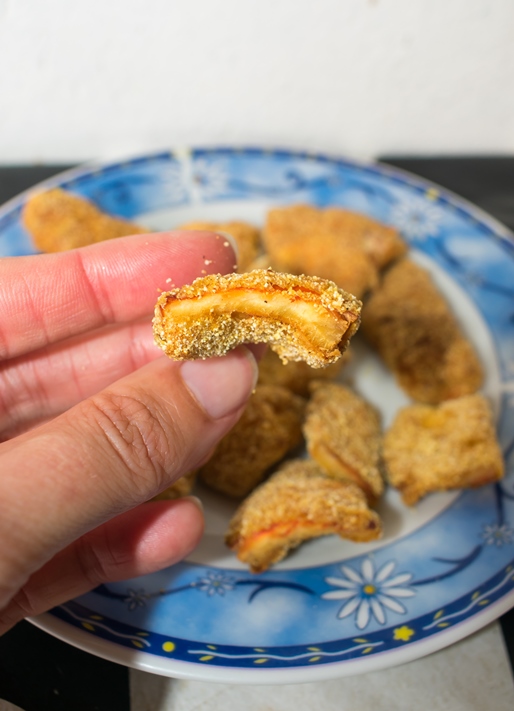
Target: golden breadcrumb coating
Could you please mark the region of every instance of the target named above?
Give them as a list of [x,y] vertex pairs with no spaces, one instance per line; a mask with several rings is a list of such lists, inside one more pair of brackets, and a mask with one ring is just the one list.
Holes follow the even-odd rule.
[[244,497],[260,483],[271,466],[282,460],[285,455],[302,442],[302,432],[301,428],[305,407],[305,400],[295,395],[288,390],[279,386],[269,385],[258,385],[250,398],[241,418],[233,428],[220,442],[210,460],[200,470],[200,479],[210,487],[231,497],[238,498]]
[[378,269],[404,253],[407,247],[395,229],[385,226],[363,215],[339,208],[329,208],[324,210],[307,205],[295,205],[269,210],[262,238],[273,267],[283,271],[315,275],[332,280],[341,287],[360,297],[378,284]]
[[244,274],[210,275],[196,279],[192,284],[161,294],[156,305],[153,323],[156,343],[172,358],[178,360],[203,358],[223,355],[240,343],[267,343],[285,361],[304,360],[313,367],[324,367],[338,360],[359,326],[361,302],[332,283],[316,277],[298,276],[278,273],[271,270],[257,270]]
[[58,188],[38,193],[29,198],[23,209],[22,220],[24,227],[30,234],[37,249],[44,252],[59,252],[85,246],[106,240],[129,235],[146,233],[148,230],[136,224],[123,219],[110,216],[101,211],[87,199]]
[[161,500],[167,500],[181,498],[190,494],[194,487],[198,471],[194,470],[176,480],[173,484],[151,499],[152,501]]
[[386,274],[382,284],[371,296],[366,305],[362,329],[366,337],[394,374],[399,384],[414,400],[432,404],[471,393],[479,389],[483,381],[482,367],[472,346],[464,336],[458,323],[450,308],[426,271],[409,260],[405,259],[394,265]]
[[235,240],[238,247],[238,272],[244,272],[249,270],[250,266],[258,257],[261,251],[261,235],[259,229],[245,222],[238,221],[224,222],[220,223],[212,222],[193,221],[185,224],[178,228],[185,230],[200,230],[229,233]]
[[311,385],[312,396],[308,404],[303,429],[309,454],[327,474],[339,480],[352,481],[364,492],[370,502],[375,502],[383,492],[384,484],[380,469],[380,460],[382,436],[380,415],[372,405],[346,387],[337,383],[314,381]]
[[268,348],[259,363],[259,383],[269,385],[279,385],[286,388],[299,395],[305,397],[309,396],[309,383],[314,379],[334,379],[339,375],[342,369],[351,359],[350,349],[346,350],[342,357],[337,362],[322,369],[313,369],[306,363],[302,361],[292,361],[284,363],[274,351]]
[[412,505],[428,493],[453,489],[478,487],[498,480],[504,475],[504,465],[501,451],[497,441],[490,406],[483,396],[476,394],[447,401],[437,406],[415,404],[399,411],[391,427],[384,437],[383,454],[389,482],[400,491],[405,504]]
[[241,505],[230,522],[225,541],[241,561],[248,564],[252,572],[261,572],[284,558],[290,551],[306,540],[335,533],[343,538],[359,542],[374,540],[381,536],[381,523],[377,513],[369,509],[364,493],[354,484],[347,481],[339,481],[326,475],[316,463],[310,460],[297,459],[288,462],[267,481],[257,488]]

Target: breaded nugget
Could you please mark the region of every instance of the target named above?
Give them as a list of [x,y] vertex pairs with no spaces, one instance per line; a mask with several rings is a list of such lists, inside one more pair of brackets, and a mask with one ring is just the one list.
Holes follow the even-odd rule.
[[330,208],[323,210],[307,205],[294,205],[269,211],[263,235],[263,240],[274,268],[290,272],[316,275],[332,280],[343,288],[360,297],[378,284],[378,269],[405,252],[406,247],[396,230],[381,224],[363,215],[339,208]]
[[222,223],[196,221],[183,224],[179,229],[188,230],[202,230],[218,232],[225,232],[234,237],[238,247],[238,272],[243,272],[248,271],[250,266],[258,257],[261,251],[261,239],[260,230],[253,226],[245,222],[237,221]]
[[192,284],[162,294],[157,301],[153,323],[156,343],[172,358],[178,360],[221,356],[242,342],[267,343],[285,361],[304,360],[313,367],[324,367],[338,360],[359,326],[361,302],[329,281],[318,278],[277,273],[271,270],[257,270],[244,274],[210,275],[196,279]]
[[141,226],[123,219],[110,216],[101,211],[87,199],[58,188],[38,193],[29,198],[23,209],[22,220],[24,227],[30,234],[37,249],[44,252],[59,252],[85,246],[106,240],[134,234],[141,234],[149,231]]
[[475,392],[481,386],[483,378],[482,367],[472,346],[464,336],[454,315],[425,270],[411,261],[404,259],[392,267],[385,275],[382,285],[371,296],[364,311],[362,329],[366,337],[392,371],[401,387],[415,400],[431,404]]
[[303,428],[309,454],[327,474],[339,480],[353,482],[364,492],[370,502],[375,502],[383,492],[384,485],[380,469],[381,429],[380,415],[372,405],[343,385],[315,380],[311,385],[312,396],[307,406],[306,417]]
[[151,499],[152,501],[161,500],[167,500],[181,498],[190,494],[194,487],[197,476],[197,471],[193,470],[176,480],[173,484]]
[[306,540],[335,533],[343,538],[359,542],[374,540],[381,536],[381,523],[377,513],[369,509],[364,493],[354,484],[327,476],[316,463],[310,460],[297,459],[289,461],[267,481],[257,488],[241,505],[231,521],[225,539],[227,544],[241,561],[248,564],[252,572],[262,572],[285,557],[288,552]]
[[476,394],[447,401],[436,406],[418,404],[406,407],[399,411],[391,427],[384,437],[383,455],[390,484],[399,490],[405,504],[412,505],[428,493],[453,489],[478,487],[498,480],[504,475],[504,465],[501,451],[497,441],[490,406],[483,396]]
[[240,420],[230,432],[221,440],[209,462],[200,469],[200,477],[203,482],[212,488],[231,497],[239,498],[245,496],[260,483],[271,466],[282,460],[284,456],[303,441],[301,428],[305,407],[305,400],[295,395],[283,387],[272,385],[258,385],[252,395]]
[[259,383],[269,385],[279,385],[287,388],[293,392],[304,397],[309,396],[309,383],[314,379],[333,379],[337,377],[343,367],[350,360],[350,349],[346,350],[342,357],[337,362],[322,369],[313,369],[306,363],[302,361],[283,363],[277,354],[272,349],[268,349],[259,363]]

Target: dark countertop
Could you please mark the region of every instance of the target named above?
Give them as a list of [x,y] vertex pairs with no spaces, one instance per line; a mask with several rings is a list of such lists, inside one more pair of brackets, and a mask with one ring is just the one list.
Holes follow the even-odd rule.
[[[26,622],[22,622],[0,639],[0,699],[5,699],[29,711],[129,711],[129,673],[125,667],[100,659],[57,640]],[[471,157],[461,158],[443,157],[429,158],[384,156],[380,160],[428,179],[469,200],[488,212],[514,231],[514,157]],[[0,166],[0,204],[33,185],[72,166],[66,165],[39,166]],[[499,619],[512,666],[514,662],[514,609]]]

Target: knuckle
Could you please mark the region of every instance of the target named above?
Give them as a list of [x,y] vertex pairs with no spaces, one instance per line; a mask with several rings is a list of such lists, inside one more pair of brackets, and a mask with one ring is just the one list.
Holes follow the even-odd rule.
[[90,589],[95,587],[102,583],[116,579],[116,571],[127,561],[116,554],[110,544],[107,536],[105,536],[102,527],[95,531],[93,536],[86,536],[79,539],[75,542],[75,556],[82,578]]
[[175,466],[184,447],[183,437],[173,418],[163,411],[159,405],[145,394],[135,392],[122,394],[116,393],[102,393],[88,400],[89,411],[87,415],[96,425],[105,444],[121,463],[124,468],[124,473],[129,475],[128,483],[131,491],[146,495],[162,485],[169,469]]

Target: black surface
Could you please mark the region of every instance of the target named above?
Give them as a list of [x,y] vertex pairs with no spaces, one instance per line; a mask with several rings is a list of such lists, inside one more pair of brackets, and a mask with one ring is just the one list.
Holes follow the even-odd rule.
[[[38,630],[24,621],[0,639],[0,696],[20,706],[26,711],[129,711],[128,669],[75,649]],[[424,158],[406,158],[384,157],[380,160],[428,179],[458,194],[483,208],[514,231],[514,161],[514,157]],[[72,166],[52,166],[0,167],[0,204],[38,182]],[[514,610],[503,616],[500,620],[512,666],[514,658]]]

